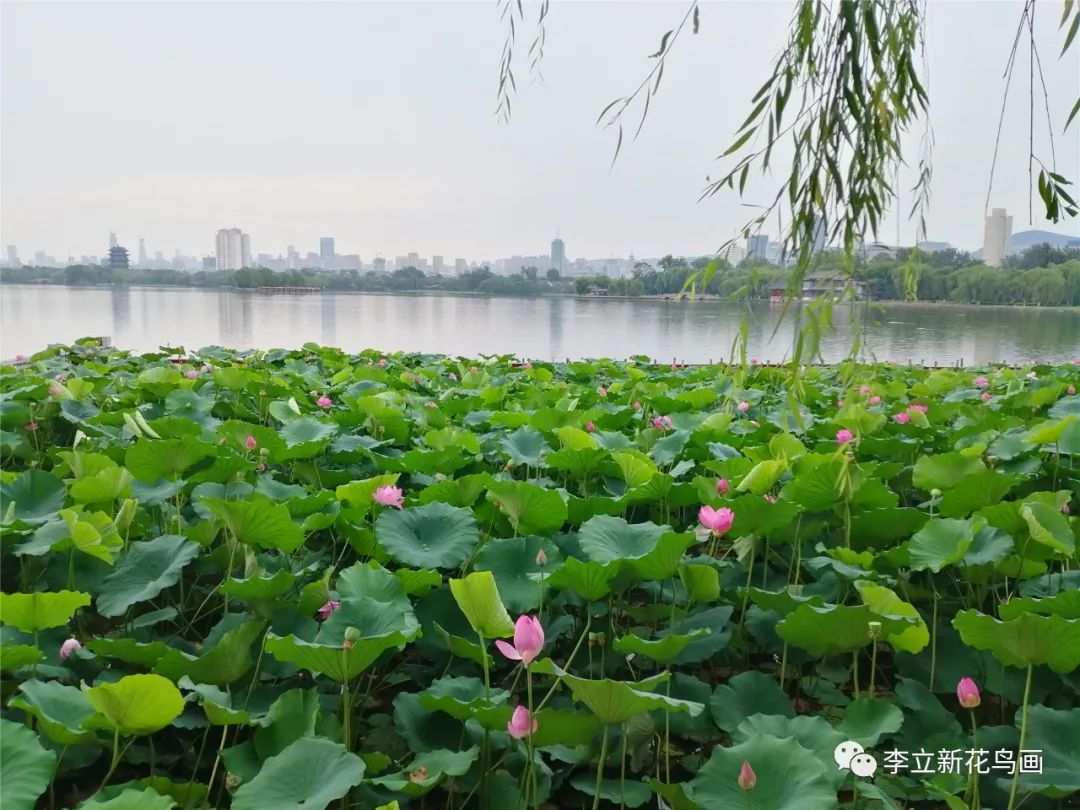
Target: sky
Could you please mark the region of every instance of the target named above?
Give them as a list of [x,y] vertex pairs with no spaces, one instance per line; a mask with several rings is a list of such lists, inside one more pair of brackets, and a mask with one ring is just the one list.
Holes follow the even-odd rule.
[[[211,254],[217,228],[236,226],[250,234],[253,253],[317,252],[319,236],[334,236],[338,253],[391,257],[412,251],[473,259],[548,253],[551,238],[559,231],[570,257],[705,255],[734,235],[780,180],[778,175],[753,181],[742,201],[733,191],[698,202],[707,176],[721,176],[727,163],[717,158],[730,143],[786,34],[790,2],[703,2],[699,35],[684,32],[672,54],[641,134],[611,163],[616,135],[595,125],[601,109],[642,81],[663,32],[679,23],[685,2],[551,2],[541,79],[531,75],[526,57],[538,5],[525,4],[526,23],[518,35],[512,120],[504,124],[494,114],[503,28],[495,2],[53,2],[26,0],[0,5],[0,243],[16,245],[24,262],[40,249],[59,257],[105,253],[109,230],[134,252],[141,236],[150,252]],[[929,55],[934,181],[927,237],[971,250],[981,246],[989,174],[1004,84],[1002,77],[1022,3],[930,0]],[[1035,226],[1080,235],[1080,221],[1050,227],[1039,215],[1028,225],[1028,94],[1026,47],[1009,97],[990,205],[1013,213],[1015,232]],[[1062,59],[1054,4],[1036,21],[1060,172],[1073,180],[1080,174],[1080,119],[1063,135],[1064,118],[1080,93],[1080,42]],[[881,241],[911,243],[915,230],[904,216],[889,215]],[[1036,107],[1036,153],[1049,155],[1044,111]]]

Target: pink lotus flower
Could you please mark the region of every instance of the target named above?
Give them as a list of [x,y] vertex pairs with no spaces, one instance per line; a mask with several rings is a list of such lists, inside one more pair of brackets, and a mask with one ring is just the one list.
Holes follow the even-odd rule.
[[455,383],[458,379],[457,375],[453,372],[448,373],[448,377],[451,381],[455,381]]
[[247,435],[244,441],[244,444],[247,450],[252,451],[257,448],[257,440],[251,435]]
[[540,654],[545,642],[544,630],[540,621],[533,616],[521,615],[516,622],[514,636],[512,645],[500,639],[495,641],[495,646],[508,659],[523,662],[527,667]]
[[332,405],[332,401],[328,396],[323,395],[317,399],[316,403],[320,408],[329,409]]
[[543,548],[540,548],[537,553],[536,558],[536,564],[542,567],[546,565],[548,561],[547,556]]
[[751,361],[751,365],[755,366],[759,364],[759,360],[756,358],[752,358]]
[[845,429],[837,430],[836,437],[836,442],[841,445],[845,445],[852,442],[854,439],[854,434],[849,430]]
[[925,404],[917,403],[911,403],[908,407],[909,410],[913,410],[918,411],[924,414],[928,413],[928,408]]
[[734,522],[735,514],[731,509],[724,507],[718,509],[714,509],[709,506],[702,506],[699,511],[699,522],[714,534],[719,535],[723,534],[729,530]]
[[64,392],[64,388],[59,385],[54,385],[49,387],[49,395],[59,395]]
[[190,369],[185,374],[186,378],[191,379],[196,379],[200,376],[198,371],[194,369]]
[[870,397],[868,401],[872,405],[878,405],[881,401],[881,396],[875,395]]
[[742,790],[747,791],[753,789],[756,784],[756,775],[748,761],[744,761],[740,770],[737,780],[739,786]]
[[986,376],[980,375],[974,379],[974,386],[981,388],[985,388],[989,386],[989,381]]
[[992,398],[992,394],[988,391],[985,391],[981,393],[980,397],[982,401],[988,401]]
[[740,401],[737,406],[737,408],[741,413],[745,413],[749,410],[750,406],[747,401]]
[[593,432],[597,429],[596,428],[595,424],[591,421],[587,423],[585,427],[588,432]]
[[719,494],[726,494],[730,489],[730,484],[728,479],[722,477],[717,481],[716,486],[716,492]]
[[970,709],[978,707],[981,702],[981,697],[980,692],[975,682],[970,677],[964,677],[958,683],[956,691],[961,706]]
[[381,359],[377,362],[379,366],[384,368],[387,366],[388,362],[385,358],[379,358]]
[[867,385],[863,385],[859,387],[859,392],[864,395],[869,393],[871,388]]
[[908,412],[904,411],[898,413],[893,416],[894,421],[900,424],[908,424],[911,418]]
[[537,731],[538,726],[538,722],[530,713],[526,707],[518,705],[515,709],[510,720],[507,725],[508,733],[515,739],[522,739]]
[[476,374],[478,371],[477,367],[473,366],[469,368],[469,370],[471,374]]
[[1067,393],[1071,396],[1076,394],[1076,388],[1074,385],[1070,385],[1067,389]]
[[74,638],[69,638],[63,642],[59,650],[59,654],[60,660],[65,661],[69,656],[82,648],[81,642]]
[[318,609],[317,613],[321,621],[326,621],[340,606],[340,602],[337,600],[330,599]]
[[16,362],[21,362],[25,360],[25,356],[22,354],[16,354],[15,359]]
[[607,396],[607,390],[604,386],[600,386],[597,390],[598,395],[603,398]]
[[531,362],[526,361],[523,366],[526,370],[534,368],[533,367],[531,363]]
[[659,415],[652,420],[652,426],[659,430],[664,430],[665,426],[663,420]]
[[402,509],[403,493],[400,487],[385,485],[376,489],[372,495],[373,500],[380,505]]

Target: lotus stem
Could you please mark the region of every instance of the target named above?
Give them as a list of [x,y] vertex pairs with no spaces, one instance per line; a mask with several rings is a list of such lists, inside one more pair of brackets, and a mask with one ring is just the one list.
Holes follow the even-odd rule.
[[591,810],[599,810],[601,795],[601,790],[604,766],[606,758],[609,732],[610,725],[605,724],[602,740],[601,748],[597,765],[597,772],[595,785],[594,800]]
[[[980,810],[980,796],[978,776],[979,776],[977,767],[972,767],[973,763],[969,762],[969,783],[965,792],[964,798],[966,803],[970,792],[971,800],[970,807],[974,810]],[[971,720],[972,732],[973,750],[978,752],[977,729],[977,720],[974,709],[970,709],[969,712]]]
[[935,586],[933,592],[932,622],[931,627],[931,658],[930,665],[929,682],[928,687],[932,693],[934,690],[936,663],[937,620],[938,610],[938,595]]
[[622,746],[620,762],[620,808],[625,808],[625,793],[626,771],[628,725],[625,721],[622,726]]
[[[1034,664],[1028,663],[1027,673],[1023,698],[1021,728],[1019,744],[1019,751],[1023,751],[1026,741],[1028,717],[1028,709]],[[1019,761],[1017,762],[1009,797],[1008,810],[1013,810],[1016,806],[1016,799],[1019,787],[1020,775]]]

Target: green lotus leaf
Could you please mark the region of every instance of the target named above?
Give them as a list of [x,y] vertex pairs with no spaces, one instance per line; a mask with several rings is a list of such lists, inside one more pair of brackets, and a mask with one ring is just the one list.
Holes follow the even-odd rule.
[[866,606],[837,606],[821,608],[803,604],[777,624],[776,629],[779,636],[790,643],[816,656],[853,651],[870,644],[869,621],[881,622],[885,635],[898,634],[915,625],[911,622],[886,616],[876,613]]
[[178,682],[178,686],[182,689],[188,690],[190,699],[194,696],[202,706],[207,716],[208,721],[213,725],[247,725],[250,721],[250,715],[245,709],[232,709],[232,699],[230,694],[211,684],[193,682],[189,676],[183,676]]
[[485,472],[439,482],[421,490],[418,496],[418,500],[421,505],[439,501],[444,502],[457,507],[470,508],[485,491],[494,479],[489,473]]
[[619,724],[638,714],[655,710],[667,712],[688,712],[692,717],[700,714],[704,708],[702,704],[659,695],[634,687],[642,685],[608,679],[594,680],[577,677],[554,668],[571,691],[575,700],[585,704],[601,723],[608,725]]
[[697,639],[709,635],[709,628],[700,628],[690,633],[684,634],[672,634],[656,639],[644,639],[635,635],[624,636],[615,640],[613,647],[615,651],[626,654],[640,655],[662,664],[668,664],[678,657],[688,645]]
[[97,611],[103,616],[113,617],[122,615],[132,606],[155,598],[165,589],[175,584],[180,578],[183,568],[196,558],[200,551],[200,546],[180,535],[163,535],[153,540],[131,543],[113,572],[105,578],[96,598]]
[[221,593],[244,600],[266,600],[275,599],[281,596],[291,589],[297,577],[287,569],[281,568],[268,577],[265,573],[245,578],[231,578],[225,581],[220,588]]
[[696,602],[714,602],[720,597],[719,571],[711,565],[703,564],[684,564],[679,567],[680,579],[692,599]]
[[548,535],[560,529],[565,522],[568,514],[566,503],[558,492],[520,481],[494,481],[488,488],[487,498],[500,512],[506,516],[516,533]]
[[476,678],[447,676],[434,681],[424,692],[420,693],[420,704],[427,709],[441,711],[459,720],[466,720],[481,710],[505,703],[509,700],[510,694],[503,689],[494,689],[490,691],[490,699],[485,696],[484,682]]
[[[829,781],[820,759],[792,738],[781,739],[767,734],[760,734],[729,748],[715,746],[709,759],[684,788],[687,796],[701,807],[724,808],[739,808],[752,801],[755,810],[835,810],[838,803],[836,793]],[[757,775],[756,787],[746,792],[738,785],[738,777],[744,761],[748,763]]]
[[[624,781],[606,778],[600,781],[599,792],[600,798],[615,805],[636,808],[641,806],[648,802],[652,795],[652,790],[647,783],[628,778]],[[571,786],[576,790],[589,796],[597,796],[597,787],[594,774],[578,773],[570,781]]]
[[948,518],[964,518],[979,509],[998,503],[1020,480],[1019,476],[999,473],[992,470],[982,470],[965,477],[953,488],[946,492],[941,501],[940,510],[942,516]]
[[[1052,799],[1062,799],[1080,791],[1080,773],[1076,767],[1080,759],[1080,708],[1067,709],[1057,709],[1042,705],[1033,705],[1028,709],[1028,733],[1025,743],[1025,749],[1042,751],[1042,767],[1036,772],[1021,773],[1019,793],[1035,792]],[[1016,726],[1021,724],[1021,711],[1016,712]]]
[[1080,619],[1080,590],[1069,590],[1060,592],[1051,597],[1043,598],[1015,597],[999,606],[998,612],[1001,619],[1008,620],[1014,619],[1025,613],[1060,616],[1069,619]]
[[397,631],[378,636],[357,639],[350,648],[308,642],[291,635],[283,637],[267,632],[265,640],[265,649],[280,661],[290,663],[307,670],[324,674],[340,683],[354,678],[369,667],[387,650],[402,648],[420,632],[417,628],[410,634]]
[[892,589],[863,580],[855,581],[855,586],[862,600],[874,613],[884,616],[909,617],[915,620],[914,624],[897,632],[893,631],[885,634],[885,640],[897,650],[909,653],[917,653],[926,647],[930,639],[929,631],[922,617],[913,605],[902,600]]
[[79,688],[52,681],[29,680],[19,684],[20,694],[12,698],[9,705],[21,709],[36,718],[40,728],[49,739],[64,745],[93,741],[96,735],[85,726],[86,721],[94,715],[95,711]]
[[588,520],[581,527],[578,538],[582,549],[593,562],[604,563],[631,558],[640,558],[652,551],[664,533],[670,530],[665,526],[659,526],[651,522],[632,524],[620,517],[598,515]]
[[840,477],[843,467],[842,461],[832,457],[811,467],[806,468],[799,466],[793,479],[782,488],[781,493],[782,498],[795,502],[808,511],[822,511],[830,509],[841,499]]
[[77,810],[169,810],[178,804],[171,796],[164,796],[151,788],[145,788],[141,790],[128,788],[110,798],[92,798],[80,804]]
[[414,797],[423,796],[439,785],[446,776],[462,776],[467,773],[480,754],[480,747],[474,746],[463,751],[453,751],[445,749],[437,749],[417,754],[405,770],[398,773],[375,777],[369,781],[395,792]]
[[335,491],[335,495],[338,500],[346,503],[356,516],[361,517],[365,515],[374,508],[375,504],[373,497],[376,490],[385,486],[394,486],[400,476],[396,473],[388,473],[338,486]]
[[966,645],[991,652],[996,658],[1007,666],[1024,667],[1031,665],[1046,665],[1056,672],[1068,674],[1080,666],[1080,619],[1067,619],[1058,615],[1042,616],[1031,613],[1024,613],[1013,619],[1002,621],[974,610],[960,610],[952,622]]
[[748,491],[754,495],[762,495],[770,490],[787,468],[787,461],[783,459],[772,459],[758,462],[739,483],[737,490],[743,492]]
[[1033,502],[1022,505],[1019,512],[1027,525],[1032,539],[1060,553],[1071,556],[1076,550],[1075,539],[1068,519],[1060,511],[1044,503]]
[[736,675],[727,683],[717,687],[710,701],[710,710],[717,727],[728,732],[733,732],[745,718],[758,714],[795,717],[790,698],[780,687],[776,679],[764,673],[751,670]]
[[397,562],[413,567],[456,568],[469,556],[479,541],[479,530],[472,512],[467,509],[453,507],[443,503],[435,502],[422,506],[399,510],[385,510],[375,523],[376,540]]
[[837,746],[846,740],[843,733],[836,729],[821,715],[805,715],[793,717],[757,714],[744,719],[731,735],[733,744],[743,743],[761,736],[783,739],[788,738],[793,739],[801,746],[815,755],[821,764],[821,770],[834,788],[839,788],[849,774],[835,767],[834,752]]
[[623,567],[621,560],[603,564],[591,560],[584,562],[574,557],[569,557],[551,576],[548,583],[555,590],[569,589],[588,601],[597,601],[611,593],[611,584]]
[[916,462],[912,476],[915,486],[927,491],[938,489],[944,491],[958,486],[965,477],[984,471],[986,466],[978,456],[968,456],[957,453],[942,453],[930,456],[921,456]]
[[179,651],[160,641],[140,642],[131,637],[117,638],[102,637],[91,640],[86,646],[96,655],[106,658],[115,659],[141,667],[151,668],[165,657],[172,656],[183,657]]
[[538,468],[544,466],[544,456],[552,450],[540,432],[528,427],[523,426],[500,439],[500,447],[505,455],[516,465],[525,465]]
[[975,534],[985,525],[981,516],[964,520],[943,518],[930,520],[908,541],[907,548],[911,558],[911,569],[916,570],[930,570],[937,573],[947,566],[956,564],[963,558],[974,541]]
[[256,639],[260,636],[265,626],[264,621],[245,621],[221,634],[198,658],[178,653],[160,658],[154,670],[176,682],[185,675],[197,683],[205,683],[223,686],[232,683],[245,675],[254,665],[251,648]]
[[[555,745],[570,746],[588,745],[597,739],[601,726],[597,717],[588,712],[546,708],[535,712],[533,716],[537,723],[537,729],[529,738],[536,749]],[[505,732],[512,716],[513,708],[507,705],[479,710],[473,718],[484,728],[494,731]]]
[[153,483],[162,479],[173,480],[179,478],[183,472],[205,458],[214,454],[214,447],[191,436],[182,436],[178,438],[152,439],[142,438],[128,448],[125,459],[125,466],[132,473],[136,480],[147,483]]
[[265,496],[255,495],[249,500],[230,501],[217,498],[208,498],[203,501],[212,514],[221,520],[232,537],[242,543],[266,549],[275,549],[291,554],[304,543],[304,534],[300,526],[294,523],[287,507],[283,504],[275,503]]
[[6,524],[15,520],[29,523],[42,523],[63,508],[66,493],[63,482],[55,476],[42,470],[32,469],[23,472],[12,480],[0,483],[0,516]]
[[45,656],[38,647],[31,645],[2,645],[0,649],[0,671],[12,672],[42,660]]
[[41,745],[37,735],[26,726],[0,717],[0,782],[3,786],[3,803],[5,810],[33,810],[39,797],[45,792],[52,778],[57,755]]
[[81,504],[87,504],[118,500],[131,495],[131,484],[134,479],[131,473],[126,469],[116,467],[103,470],[92,476],[79,479],[71,484],[70,495],[75,502]]
[[90,605],[90,594],[64,590],[55,592],[11,593],[0,593],[0,623],[15,627],[23,632],[32,633],[37,631],[66,625],[78,608]]
[[900,708],[885,699],[861,697],[849,703],[845,709],[843,718],[837,729],[846,739],[856,741],[867,749],[877,745],[882,737],[899,731],[904,721],[904,715]]
[[241,785],[233,796],[231,805],[234,810],[321,810],[337,799],[344,796],[364,779],[365,765],[361,758],[348,752],[345,746],[320,737],[305,737],[295,741],[278,754],[267,759],[253,780]]
[[[562,562],[562,556],[555,544],[548,539],[536,536],[495,540],[484,545],[474,561],[474,569],[478,571],[489,570],[495,578],[499,592],[507,609],[515,613],[526,613],[535,609],[540,605],[541,597],[540,577],[544,577],[544,588],[550,587],[547,581]],[[537,563],[537,555],[542,549],[548,559],[543,567]]]
[[82,689],[87,699],[98,715],[90,722],[112,730],[116,728],[121,734],[139,736],[153,733],[171,724],[183,712],[184,702],[180,693],[172,682],[158,674],[139,674],[126,676],[113,683],[106,683],[93,687],[83,685]]
[[474,631],[484,639],[503,638],[513,635],[514,625],[504,606],[494,578],[490,571],[476,571],[461,579],[450,579],[449,584],[453,597]]

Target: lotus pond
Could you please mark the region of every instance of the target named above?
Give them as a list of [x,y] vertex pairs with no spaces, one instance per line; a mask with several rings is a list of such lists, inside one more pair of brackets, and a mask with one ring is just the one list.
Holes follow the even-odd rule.
[[3,808],[236,808],[686,808],[768,810],[1075,807],[1080,786],[1080,521],[1080,365],[934,370],[873,364],[793,370],[751,365],[678,368],[631,362],[520,363],[509,357],[349,354],[318,346],[242,354],[218,348],[137,356],[84,341],[2,367],[0,786]]

